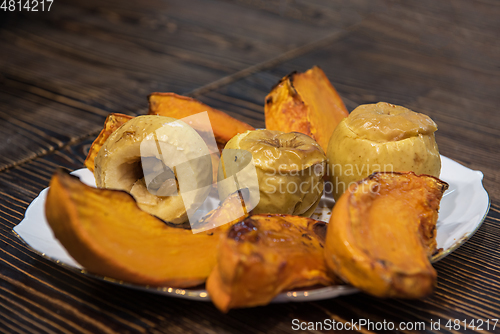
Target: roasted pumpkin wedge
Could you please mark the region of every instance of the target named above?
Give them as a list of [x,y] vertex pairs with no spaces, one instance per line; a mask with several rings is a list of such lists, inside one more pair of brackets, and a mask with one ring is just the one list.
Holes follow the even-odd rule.
[[301,132],[315,139],[326,153],[329,140],[336,126],[349,114],[342,100],[320,67],[315,66],[304,73],[294,72],[284,77],[271,91],[265,98],[265,118],[266,128],[270,130],[277,130],[285,132]]
[[[207,111],[208,115],[218,147],[221,151],[227,142],[236,135],[255,128],[243,122],[238,120],[219,110],[210,107],[192,98],[171,93],[152,93],[149,97],[149,115],[158,115],[172,117],[177,119],[181,119],[199,113]],[[211,131],[209,124],[188,124],[196,130],[200,132]]]
[[96,139],[92,144],[90,148],[89,152],[84,163],[85,167],[87,167],[90,171],[94,172],[94,165],[95,159],[99,151],[109,136],[122,125],[134,117],[132,116],[116,113],[112,113],[107,116],[105,121],[104,126],[100,133]]
[[242,221],[235,224],[221,237],[216,266],[207,280],[207,290],[213,302],[221,311],[226,312],[232,308],[249,307],[268,304],[277,294],[283,291],[299,287],[311,286],[316,284],[329,285],[333,283],[334,278],[326,274],[326,267],[323,255],[323,243],[326,223],[308,218],[290,215],[270,214],[260,214],[250,216]]
[[425,175],[416,176],[413,172],[399,173],[386,173],[378,172],[350,186],[335,205],[328,226],[325,250],[326,262],[329,268],[345,281],[367,293],[380,297],[419,298],[431,293],[436,284],[437,275],[429,260],[431,254],[436,251],[436,225],[440,200],[448,184],[434,177]]
[[[191,230],[173,226],[141,210],[130,195],[122,191],[93,188],[85,185],[77,178],[62,171],[57,171],[51,181],[46,202],[46,218],[55,236],[73,258],[90,272],[119,280],[142,285],[184,287],[196,286],[204,282],[215,265],[216,259],[216,252],[220,234],[229,228],[230,224],[221,225],[223,221],[214,221],[218,217],[225,217],[223,212],[212,212],[205,222],[219,228],[194,234]],[[232,205],[242,205],[238,194],[227,199],[227,203],[222,203],[216,211],[233,210]]]

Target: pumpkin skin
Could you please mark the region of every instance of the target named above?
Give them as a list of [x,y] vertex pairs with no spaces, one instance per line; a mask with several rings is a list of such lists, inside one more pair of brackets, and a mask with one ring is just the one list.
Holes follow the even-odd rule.
[[219,227],[194,234],[191,230],[174,226],[139,209],[133,197],[123,191],[93,188],[84,184],[77,178],[59,170],[54,175],[50,183],[45,209],[47,220],[55,236],[75,260],[91,273],[136,284],[156,286],[189,287],[198,285],[204,282],[215,265],[220,234],[231,226],[232,222],[223,225],[222,220],[226,219],[228,215],[225,210],[233,211],[233,206],[242,204],[238,195],[232,196],[207,216],[203,223]]
[[320,67],[315,66],[303,73],[294,72],[282,78],[266,97],[265,102],[265,118],[266,128],[270,130],[277,130],[285,132],[300,132],[309,136],[316,140],[322,148],[325,153],[331,136],[338,123],[349,114],[342,100]]
[[329,268],[345,281],[367,293],[379,297],[416,298],[424,297],[432,292],[437,280],[437,275],[429,260],[430,256],[436,251],[436,225],[440,200],[448,184],[434,177],[426,175],[417,176],[414,172],[398,173],[386,173],[378,172],[365,179],[354,184],[343,194],[335,205],[328,226],[325,249],[326,262]]
[[222,235],[219,247],[217,264],[207,280],[207,290],[213,302],[223,313],[233,308],[249,307],[268,304],[279,293],[293,288],[310,286],[318,284],[329,285],[335,282],[335,277],[328,274],[323,255],[323,243],[326,223],[303,217],[279,214],[260,214],[252,215],[230,227],[228,231]]

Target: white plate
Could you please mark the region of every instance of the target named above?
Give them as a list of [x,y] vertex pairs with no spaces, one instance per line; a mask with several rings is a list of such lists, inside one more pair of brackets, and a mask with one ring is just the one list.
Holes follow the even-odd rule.
[[[441,207],[437,224],[437,245],[444,250],[431,259],[434,263],[449,254],[469,239],[481,225],[489,209],[489,197],[482,184],[483,173],[469,169],[448,158],[441,156],[442,165],[441,178],[450,185],[441,202]],[[55,239],[45,218],[44,207],[47,190],[45,188],[29,206],[25,214],[25,218],[14,228],[14,232],[38,254],[63,266],[98,279],[104,280],[128,287],[182,298],[209,301],[209,297],[204,289],[182,289],[166,287],[160,288],[136,285],[108,278],[87,273],[76,261],[72,259],[59,242]],[[303,301],[320,300],[357,292],[357,289],[349,286],[331,286],[301,290],[283,293],[276,297],[272,302]],[[334,199],[323,197],[313,217],[328,222]],[[79,169],[71,174],[79,176],[82,181],[88,185],[95,186],[93,174],[87,169]]]

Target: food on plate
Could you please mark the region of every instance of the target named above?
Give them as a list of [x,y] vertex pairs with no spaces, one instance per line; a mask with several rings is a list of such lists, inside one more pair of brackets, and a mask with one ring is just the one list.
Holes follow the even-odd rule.
[[[74,259],[90,272],[123,281],[136,284],[158,286],[187,287],[199,285],[205,281],[216,262],[216,251],[220,235],[230,225],[224,225],[216,229],[194,234],[191,230],[175,227],[141,210],[131,196],[123,191],[95,188],[85,185],[77,178],[58,170],[51,180],[46,202],[46,214],[47,220],[55,236]],[[224,210],[228,207],[221,205],[217,210]]]
[[[265,106],[266,130],[258,130],[194,99],[170,93],[154,93],[149,96],[149,115],[135,117],[110,113],[101,132],[90,148],[85,164],[94,174],[98,188],[89,187],[60,170],[52,178],[46,201],[46,218],[55,236],[75,260],[92,273],[131,283],[150,286],[193,287],[206,281],[208,293],[216,306],[224,313],[233,308],[265,305],[283,291],[317,285],[340,284],[342,280],[372,295],[382,297],[419,298],[432,292],[438,276],[428,260],[436,251],[436,224],[440,200],[448,185],[437,178],[440,172],[440,157],[434,136],[437,126],[430,118],[402,107],[382,102],[358,107],[349,115],[342,100],[321,69],[315,66],[304,73],[293,73],[283,78],[267,96]],[[327,159],[336,203],[326,232],[326,223],[308,218],[314,211],[322,197]],[[190,217],[199,217],[203,203],[214,186],[215,181],[221,204],[202,218],[191,221]],[[221,160],[213,153],[216,146],[222,153]],[[380,170],[396,171],[390,173],[372,172]]]
[[[218,186],[219,196],[221,200],[238,189],[248,188],[250,192],[253,213],[276,213],[309,216],[313,213],[322,195],[324,183],[323,178],[326,166],[326,158],[320,146],[310,137],[301,133],[286,133],[279,131],[263,130],[247,131],[234,137],[227,144],[224,149],[219,170]],[[235,182],[221,182],[234,177]],[[255,169],[247,168],[252,163]]]
[[440,200],[448,184],[434,177],[426,175],[417,176],[414,172],[401,173],[377,172],[365,179],[351,185],[334,206],[328,227],[325,248],[326,263],[340,278],[365,292],[379,297],[420,298],[431,293],[436,284],[437,275],[428,258],[436,251],[436,225]]
[[187,123],[201,133],[211,131],[210,125],[212,129],[218,146],[221,150],[228,141],[237,134],[245,132],[249,130],[255,130],[252,126],[236,119],[223,112],[208,106],[192,98],[171,93],[152,93],[149,97],[149,114],[165,116],[180,119],[206,111],[210,120],[210,124],[203,123],[191,124]]
[[331,137],[327,153],[329,172],[329,176],[333,184],[333,197],[337,200],[350,184],[358,181],[377,171],[412,171],[418,174],[426,174],[439,177],[441,165],[440,157],[434,134],[438,126],[426,115],[414,112],[406,108],[383,102],[375,104],[360,105],[346,118],[340,122]]
[[327,274],[323,252],[323,246],[326,223],[309,218],[287,215],[260,214],[262,215],[253,215],[231,226],[222,236],[217,257],[217,264],[207,280],[207,290],[213,302],[221,311],[226,312],[231,308],[248,307],[268,304],[280,292],[295,288],[310,286],[318,284],[329,285],[333,283],[335,278]]
[[278,130],[286,132],[300,132],[310,136],[317,141],[326,153],[330,137],[335,128],[341,120],[349,115],[344,103],[320,67],[315,66],[304,73],[294,72],[284,77],[271,91],[265,99],[265,116],[266,128],[270,130]]
[[87,167],[90,171],[94,172],[94,165],[97,154],[109,136],[123,124],[129,120],[133,118],[133,116],[126,115],[117,113],[110,113],[104,122],[104,127],[96,139],[92,144],[90,148],[89,152],[84,163],[85,167]]
[[187,221],[189,215],[195,212],[207,197],[212,185],[212,164],[209,150],[200,135],[193,129],[182,121],[169,117],[153,116],[139,116],[126,122],[117,130],[110,135],[96,156],[94,174],[97,187],[123,190],[129,192],[136,200],[140,208],[164,220],[177,224]]

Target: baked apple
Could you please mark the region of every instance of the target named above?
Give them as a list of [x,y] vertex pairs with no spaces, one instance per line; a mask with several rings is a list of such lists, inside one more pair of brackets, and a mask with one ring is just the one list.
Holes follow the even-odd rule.
[[140,208],[167,221],[178,224],[187,221],[189,216],[194,213],[207,197],[212,183],[212,164],[209,150],[201,136],[192,128],[182,121],[173,118],[161,116],[139,116],[124,123],[121,127],[111,134],[99,151],[95,160],[94,176],[98,187],[122,190],[129,192],[137,201]]
[[325,170],[326,158],[322,149],[316,141],[301,133],[286,133],[278,131],[264,130],[246,131],[234,137],[227,144],[222,154],[218,177],[218,192],[221,200],[239,189],[249,188],[252,213],[277,213],[310,216],[316,207],[322,195],[324,185],[323,178]]
[[426,115],[414,112],[406,108],[383,102],[375,104],[362,105],[353,110],[349,116],[340,122],[330,138],[327,154],[329,171],[328,175],[333,184],[333,197],[337,200],[340,196],[350,185],[377,171],[412,171],[418,174],[425,174],[439,177],[441,165],[440,157],[434,134],[438,126]]

